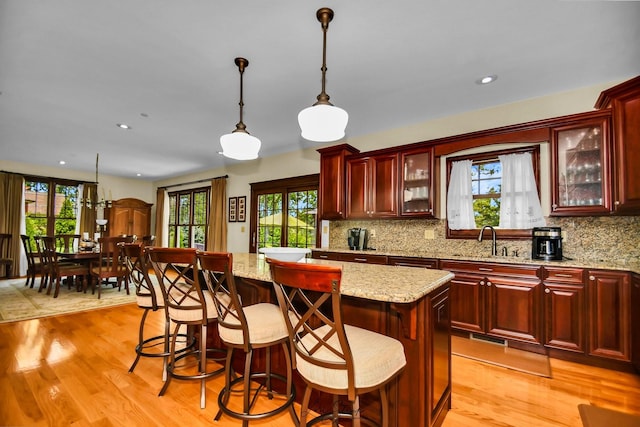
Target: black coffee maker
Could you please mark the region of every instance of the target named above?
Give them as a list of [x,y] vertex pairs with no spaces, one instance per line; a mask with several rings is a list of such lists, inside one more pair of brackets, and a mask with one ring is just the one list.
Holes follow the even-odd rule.
[[561,227],[537,227],[532,229],[532,259],[543,260],[563,260],[562,247]]
[[349,249],[354,250],[363,250],[367,249],[367,230],[364,228],[352,228],[348,230],[348,237],[347,235]]

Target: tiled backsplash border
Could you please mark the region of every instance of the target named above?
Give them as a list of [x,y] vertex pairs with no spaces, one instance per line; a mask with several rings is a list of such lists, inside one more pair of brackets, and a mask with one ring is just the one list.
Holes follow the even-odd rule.
[[[330,249],[347,249],[347,229],[355,227],[362,227],[375,231],[375,237],[369,237],[369,247],[382,252],[414,252],[418,255],[444,256],[449,255],[476,256],[480,254],[490,255],[490,241],[479,242],[476,240],[446,239],[445,220],[354,220],[332,221],[330,225]],[[551,217],[547,218],[547,226],[561,226],[565,238],[563,242],[563,256],[577,260],[594,261],[611,260],[617,263],[640,262],[640,216],[622,217],[610,217],[577,217],[565,218]],[[531,257],[531,242],[527,240],[498,240],[498,248],[499,254],[505,246],[510,256],[517,252],[517,256],[526,259]],[[434,239],[425,239],[425,231],[433,231]]]

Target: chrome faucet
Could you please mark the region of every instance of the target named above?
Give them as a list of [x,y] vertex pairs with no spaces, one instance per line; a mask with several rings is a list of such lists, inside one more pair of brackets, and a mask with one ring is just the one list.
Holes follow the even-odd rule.
[[497,247],[496,234],[495,230],[492,226],[488,225],[484,225],[486,226],[483,226],[478,237],[478,242],[482,242],[483,238],[483,234],[485,229],[488,228],[491,230],[492,234],[492,256],[497,256]]

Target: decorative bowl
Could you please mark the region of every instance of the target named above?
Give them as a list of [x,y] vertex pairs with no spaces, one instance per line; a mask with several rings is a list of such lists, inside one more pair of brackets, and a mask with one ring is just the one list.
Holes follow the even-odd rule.
[[259,252],[264,254],[268,258],[272,258],[280,261],[297,262],[302,260],[312,251],[308,248],[279,247],[269,247],[265,248],[260,248]]

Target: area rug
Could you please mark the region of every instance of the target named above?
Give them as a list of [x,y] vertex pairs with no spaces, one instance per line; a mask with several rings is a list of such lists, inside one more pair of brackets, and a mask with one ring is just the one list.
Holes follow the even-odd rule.
[[456,336],[452,336],[452,354],[490,364],[499,366],[534,375],[551,378],[551,370],[548,356],[511,348],[503,345],[472,339],[463,338]]
[[103,286],[101,298],[97,299],[97,294],[78,292],[74,289],[69,290],[66,286],[61,288],[59,296],[54,299],[52,295],[46,295],[45,291],[39,293],[37,289],[39,278],[33,288],[24,287],[25,279],[0,280],[0,323],[58,315],[126,304],[135,302],[135,292],[132,288],[128,296],[124,288],[120,291],[110,286]]
[[595,406],[584,404],[579,404],[578,407],[581,419],[584,427],[640,427],[640,416],[633,415]]

